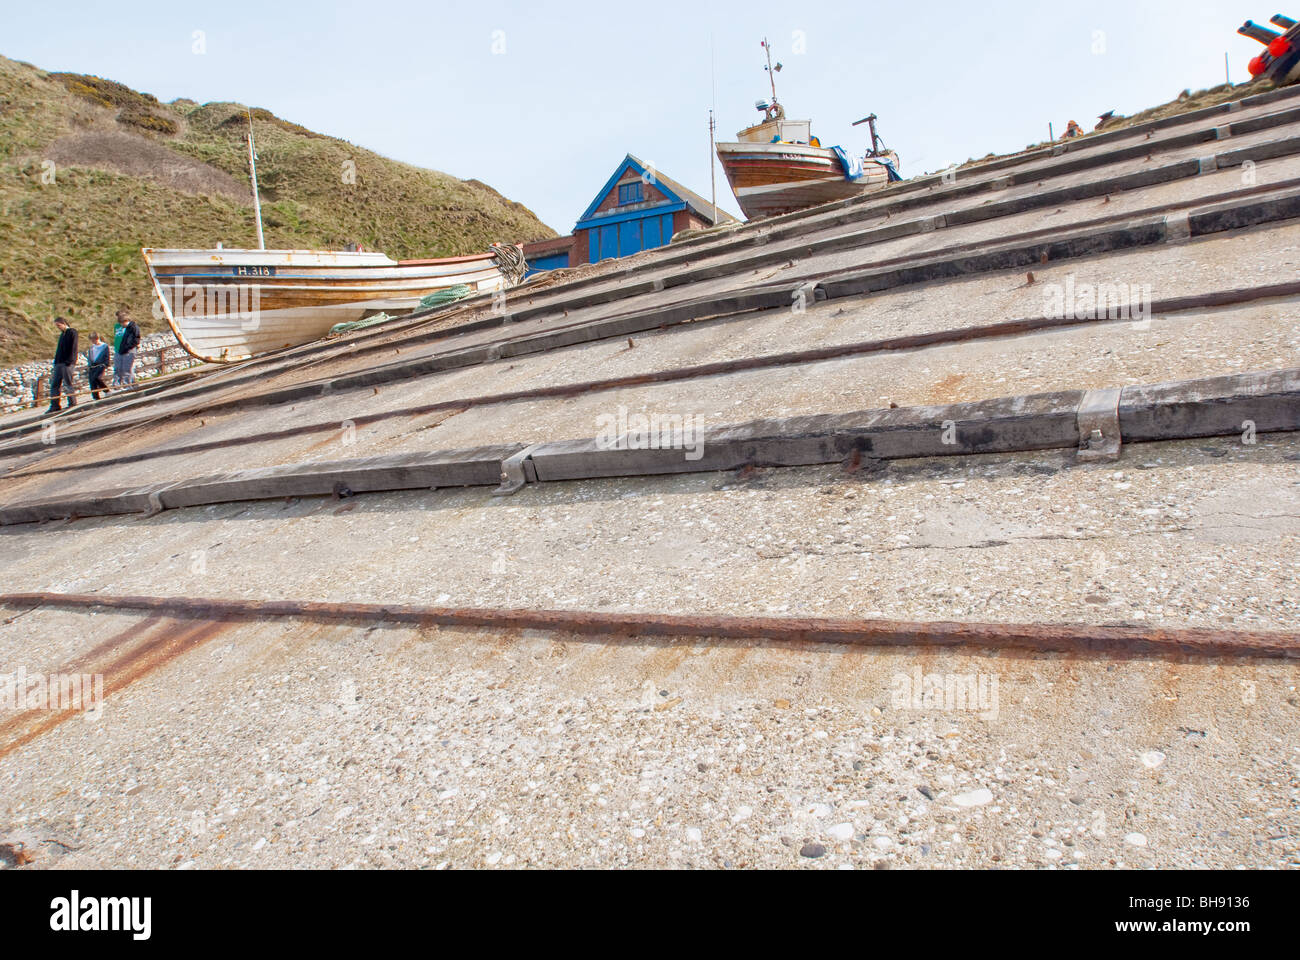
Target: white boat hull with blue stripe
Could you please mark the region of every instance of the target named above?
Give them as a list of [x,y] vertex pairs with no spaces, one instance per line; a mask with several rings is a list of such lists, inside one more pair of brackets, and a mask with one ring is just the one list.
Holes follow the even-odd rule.
[[398,262],[380,253],[335,251],[143,249],[143,253],[157,297],[156,315],[168,322],[183,349],[202,361],[223,363],[240,361],[323,338],[335,324],[358,320],[381,312],[395,315],[414,311],[425,296],[462,284],[475,293],[494,292],[516,285],[523,276],[523,254],[517,247],[495,247],[483,255]]

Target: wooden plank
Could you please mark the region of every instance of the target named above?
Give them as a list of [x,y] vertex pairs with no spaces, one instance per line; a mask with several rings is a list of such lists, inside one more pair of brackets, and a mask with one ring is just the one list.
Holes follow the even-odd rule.
[[0,506],[0,525],[76,517],[107,516],[249,500],[432,488],[448,486],[494,485],[500,482],[501,462],[526,447],[522,444],[499,444],[465,450],[423,451],[392,455],[261,468],[125,490],[114,490]]
[[[1079,447],[1078,413],[1085,391],[1075,390],[947,405],[861,411],[843,414],[757,420],[689,433],[659,431],[657,441],[635,436],[589,438],[540,445],[529,455],[529,473],[539,482],[846,462],[855,468],[865,461],[1071,448]],[[329,494],[343,487],[352,492],[472,485],[494,485],[502,478],[504,461],[528,446],[520,442],[458,451],[427,451],[343,461],[296,464],[204,477],[168,484],[0,506],[0,525],[74,516],[99,516],[241,500]],[[1118,406],[1124,443],[1238,434],[1249,419],[1258,433],[1300,429],[1300,368],[1124,388]]]
[[1192,437],[1240,435],[1244,438],[1259,433],[1300,431],[1300,368],[1294,368],[1161,384],[1128,386],[1122,392],[1119,407],[1120,426],[1125,442],[1140,442]]
[[[663,429],[639,436],[631,435],[614,447],[606,437],[544,444],[530,454],[539,482],[607,477],[732,470],[744,467],[796,466],[831,463],[1035,450],[1078,446],[1076,411],[1084,392],[1069,391],[947,405],[872,410],[843,414],[757,420],[684,435],[669,434]],[[678,445],[668,449],[643,448],[645,444],[666,442]]]

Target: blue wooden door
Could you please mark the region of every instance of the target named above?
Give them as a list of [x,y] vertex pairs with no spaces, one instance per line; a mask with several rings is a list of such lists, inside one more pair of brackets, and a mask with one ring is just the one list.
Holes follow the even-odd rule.
[[641,227],[642,221],[636,219],[625,221],[619,225],[620,240],[618,256],[628,256],[639,252],[642,248]]
[[653,249],[662,245],[663,241],[661,238],[661,217],[650,217],[643,220],[643,249]]
[[619,232],[618,225],[599,228],[600,236],[600,260],[619,257]]

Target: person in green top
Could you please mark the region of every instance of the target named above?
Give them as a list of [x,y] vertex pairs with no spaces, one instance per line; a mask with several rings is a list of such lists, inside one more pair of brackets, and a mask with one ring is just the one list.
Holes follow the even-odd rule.
[[121,353],[121,342],[126,329],[125,317],[120,309],[116,315],[116,321],[112,335],[113,367],[112,387],[115,389],[122,386]]
[[135,350],[139,343],[141,335],[138,325],[131,320],[126,310],[117,310],[114,331],[114,366],[113,387],[134,386],[135,380],[132,370],[135,358]]

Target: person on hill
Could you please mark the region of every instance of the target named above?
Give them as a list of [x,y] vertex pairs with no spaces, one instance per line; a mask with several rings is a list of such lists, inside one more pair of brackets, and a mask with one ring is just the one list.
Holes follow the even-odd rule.
[[115,355],[113,384],[115,388],[121,386],[126,387],[135,386],[135,378],[132,370],[135,359],[135,350],[141,339],[139,327],[124,308],[116,312],[117,322],[114,329],[114,349]]
[[55,413],[61,410],[60,393],[67,393],[69,410],[76,404],[73,381],[73,374],[78,358],[78,332],[62,317],[56,317],[54,322],[60,333],[54,357],[51,381],[51,404],[48,412]]
[[97,332],[92,332],[91,337],[91,345],[86,354],[89,387],[93,399],[100,400],[100,393],[108,390],[103,378],[108,364],[111,353],[109,346],[105,343]]

